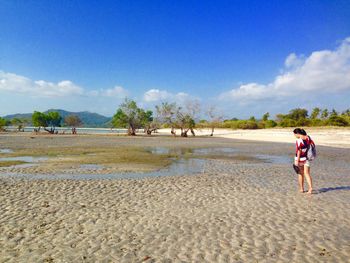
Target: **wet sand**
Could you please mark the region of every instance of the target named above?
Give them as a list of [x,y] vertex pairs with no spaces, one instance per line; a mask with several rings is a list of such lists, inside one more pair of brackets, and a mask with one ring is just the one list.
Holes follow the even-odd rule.
[[[206,159],[201,172],[179,176],[151,177],[140,179],[94,180],[43,180],[0,177],[0,262],[350,262],[350,155],[347,149],[320,147],[318,159],[312,165],[315,195],[298,194],[296,177],[290,164],[247,161],[227,158]],[[285,155],[294,151],[294,144],[254,142],[219,138],[197,138],[139,137],[135,138],[104,136],[38,136],[33,139],[25,135],[0,135],[0,148],[16,150],[25,147],[56,147],[66,145],[74,147],[89,145],[116,147],[130,145],[146,147],[154,146],[186,148],[211,147],[231,147],[243,154]]]

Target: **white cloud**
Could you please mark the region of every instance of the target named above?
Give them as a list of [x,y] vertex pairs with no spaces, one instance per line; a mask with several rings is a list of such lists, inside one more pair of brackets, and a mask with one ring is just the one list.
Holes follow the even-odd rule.
[[288,55],[285,61],[285,67],[287,68],[291,68],[299,66],[305,61],[303,56],[298,56],[294,53],[290,53],[292,54]]
[[187,93],[181,92],[174,94],[165,90],[153,89],[151,89],[144,93],[144,97],[143,98],[145,102],[154,102],[167,100],[176,101],[182,101],[189,98],[189,96]]
[[43,80],[34,81],[28,78],[18,75],[11,73],[7,73],[0,70],[0,91],[5,91],[13,93],[27,94],[34,97],[62,97],[76,95],[82,95],[84,91],[82,88],[76,85],[72,82],[68,80],[61,81],[57,83],[48,82]]
[[165,100],[171,97],[172,96],[171,93],[168,92],[164,90],[155,89],[151,89],[144,93],[144,100],[147,102],[152,102],[156,101]]
[[258,99],[267,98],[269,97],[269,95],[266,91],[266,87],[264,85],[260,85],[256,83],[250,83],[245,85],[241,85],[239,89],[234,89],[223,94],[221,94],[220,98],[223,99],[227,98],[244,99],[247,97],[254,100]]
[[110,89],[105,89],[101,91],[101,93],[103,96],[110,97],[123,98],[127,96],[128,94],[128,93],[123,87],[119,86],[115,86],[114,88]]
[[86,90],[78,86],[71,81],[65,80],[55,83],[42,80],[34,81],[26,77],[11,73],[0,71],[0,92],[3,91],[9,92],[12,94],[21,94],[28,95],[32,97],[41,98],[56,98],[73,96],[104,97],[125,98],[128,94],[127,90],[120,86],[116,86],[110,89],[92,90]]
[[240,86],[240,87],[221,94],[218,98],[247,102],[266,99],[279,98],[291,96],[309,96],[321,93],[332,93],[350,90],[350,37],[344,40],[336,50],[327,50],[315,51],[308,57],[304,58],[293,53],[288,56],[285,61],[285,69],[283,73],[275,77],[274,81],[268,84],[249,83]]

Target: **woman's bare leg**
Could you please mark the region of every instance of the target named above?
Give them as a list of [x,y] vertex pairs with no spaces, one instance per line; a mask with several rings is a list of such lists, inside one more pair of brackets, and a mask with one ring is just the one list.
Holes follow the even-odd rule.
[[299,190],[301,193],[304,193],[304,172],[301,168],[300,170],[300,173],[298,174]]
[[308,184],[308,192],[306,193],[311,194],[312,194],[312,178],[310,172],[310,167],[305,165],[304,168],[304,174],[306,178],[306,180]]

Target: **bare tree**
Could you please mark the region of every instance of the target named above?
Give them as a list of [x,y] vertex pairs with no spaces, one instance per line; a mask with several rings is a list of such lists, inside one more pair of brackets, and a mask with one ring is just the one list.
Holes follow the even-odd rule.
[[195,121],[198,117],[200,110],[200,105],[198,101],[192,100],[185,103],[183,107],[179,107],[176,103],[172,103],[164,102],[160,105],[156,105],[156,119],[158,123],[164,124],[171,128],[171,134],[176,136],[176,129],[181,129],[181,137],[187,137],[189,130],[195,137],[194,127],[195,129]]
[[213,136],[215,127],[219,127],[220,123],[222,122],[224,117],[223,116],[221,113],[219,113],[216,107],[212,105],[212,107],[211,105],[207,111],[207,115],[209,118],[209,125],[211,129],[211,135],[209,136]]
[[187,114],[190,118],[191,119],[189,123],[189,128],[192,135],[195,136],[195,132],[194,131],[196,120],[198,120],[201,109],[201,108],[200,104],[198,100],[190,100],[185,103],[185,107]]
[[159,124],[156,118],[153,118],[153,112],[149,110],[145,111],[141,111],[140,113],[141,125],[144,127],[144,131],[147,135],[151,135],[153,131],[154,132],[159,128]]
[[159,123],[168,125],[171,129],[171,134],[175,136],[176,136],[176,132],[175,129],[177,125],[176,120],[177,114],[180,108],[174,103],[163,102],[161,105],[157,105],[156,108],[156,121]]
[[69,116],[65,117],[64,122],[67,126],[71,127],[72,133],[72,134],[76,134],[76,128],[82,126],[83,122],[82,121],[79,117],[80,116],[74,115],[67,115]]
[[193,136],[195,136],[194,127],[195,129],[196,119],[197,119],[200,112],[200,105],[198,101],[196,100],[190,100],[185,103],[184,108],[179,108],[176,115],[177,123],[178,128],[180,128],[182,137],[188,137],[187,133],[190,131]]

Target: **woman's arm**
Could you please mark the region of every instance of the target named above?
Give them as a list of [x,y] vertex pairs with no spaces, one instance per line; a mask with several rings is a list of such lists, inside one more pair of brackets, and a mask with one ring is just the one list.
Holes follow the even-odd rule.
[[295,161],[295,165],[299,165],[300,160],[301,150],[298,150],[297,153],[297,159]]

